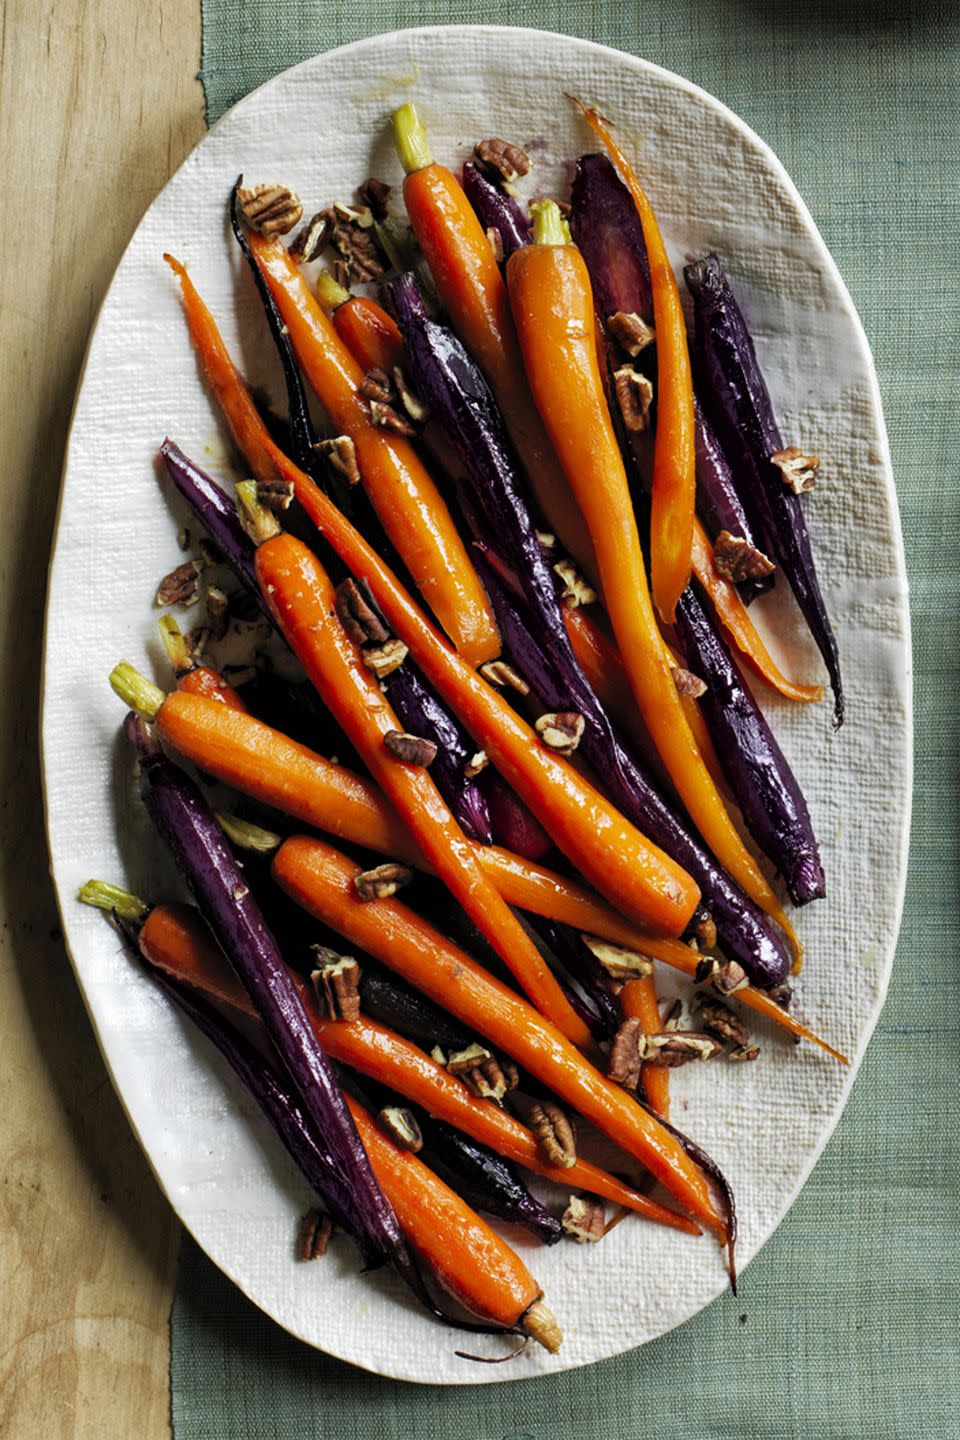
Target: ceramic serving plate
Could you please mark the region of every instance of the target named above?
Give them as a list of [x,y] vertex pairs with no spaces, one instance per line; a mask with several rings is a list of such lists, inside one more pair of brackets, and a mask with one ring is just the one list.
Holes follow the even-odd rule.
[[[132,760],[117,734],[122,712],[105,679],[121,656],[170,683],[156,640],[155,584],[180,559],[175,536],[184,519],[158,481],[154,455],[166,433],[226,483],[237,478],[182,322],[176,287],[161,257],[171,249],[190,270],[252,380],[278,385],[260,312],[226,229],[226,197],[236,175],[293,185],[311,211],[352,193],[368,174],[400,181],[386,122],[396,104],[416,99],[438,158],[457,166],[481,137],[503,136],[526,146],[536,162],[529,193],[565,193],[575,156],[593,145],[564,92],[579,94],[615,119],[658,211],[674,263],[712,249],[722,256],[749,317],[787,440],[822,456],[821,483],[806,503],[819,569],[841,648],[848,699],[846,726],[835,733],[827,705],[809,709],[761,697],[805,790],[823,849],[830,895],[798,917],[807,956],[797,995],[801,1015],[852,1058],[848,1068],[757,1026],[763,1053],[756,1064],[691,1066],[674,1076],[675,1119],[721,1162],[737,1193],[742,1268],[783,1218],[836,1124],[884,999],[900,917],[906,862],[911,768],[910,657],[904,560],[879,396],[867,343],[845,287],[802,201],[777,159],[733,113],[683,79],[630,56],[574,39],[524,30],[467,27],[412,30],[378,37],[311,59],[250,95],[213,128],[149,209],[117,270],[90,343],[70,439],[49,589],[43,707],[43,748],[52,867],[71,956],[112,1079],[158,1179],[179,1217],[218,1266],[261,1308],[310,1345],[384,1375],[422,1382],[480,1384],[582,1366],[651,1340],[695,1314],[726,1286],[716,1246],[631,1220],[597,1246],[541,1248],[514,1236],[566,1333],[559,1357],[532,1348],[506,1368],[470,1364],[453,1356],[458,1338],[413,1308],[389,1275],[360,1276],[352,1247],[340,1241],[321,1264],[305,1265],[294,1258],[294,1228],[309,1199],[286,1156],[218,1060],[126,958],[104,918],[74,902],[77,886],[91,875],[124,882],[151,899],[176,893],[177,884],[136,798]],[[816,653],[786,596],[761,603],[784,664],[804,679],[819,675]],[[480,1337],[471,1347],[494,1354],[498,1344]]]

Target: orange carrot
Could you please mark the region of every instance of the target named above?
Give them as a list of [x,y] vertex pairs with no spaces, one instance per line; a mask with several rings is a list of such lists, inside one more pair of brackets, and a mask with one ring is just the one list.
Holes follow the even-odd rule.
[[[662,1027],[654,979],[651,975],[626,982],[620,992],[619,1001],[624,1018],[639,1018],[644,1034],[661,1033]],[[669,1069],[646,1063],[641,1066],[640,1081],[649,1102],[655,1111],[665,1119],[669,1119]]]
[[[738,834],[698,750],[683,710],[653,611],[629,485],[608,410],[596,355],[594,306],[588,271],[578,250],[563,239],[554,202],[542,202],[535,221],[535,243],[513,252],[507,267],[508,290],[531,387],[593,537],[599,573],[610,618],[644,722],[691,817],[716,858],[743,890],[778,922],[799,949],[783,907]],[[536,241],[543,235],[560,234],[560,240]]]
[[[221,782],[343,841],[425,869],[431,868],[399,817],[372,783],[284,736],[250,715],[231,713],[210,698],[178,692],[169,696],[151,716],[162,741]],[[571,879],[498,847],[476,845],[473,852],[484,871],[508,904],[624,946],[693,976],[699,956],[682,942],[657,938],[638,930],[596,895]],[[831,1049],[758,990],[737,991],[737,998],[793,1032]]]
[[[489,601],[444,502],[409,441],[371,423],[366,400],[358,392],[364,373],[344,346],[283,245],[251,231],[249,244],[267,281],[307,375],[337,430],[353,438],[363,483],[385,529],[431,609],[460,652],[473,665],[493,658],[499,653],[499,638]],[[208,377],[236,440],[258,480],[282,476],[281,453],[271,441],[206,308],[180,262],[166,256],[180,282],[188,323]]]
[[711,600],[721,625],[757,674],[786,698],[807,703],[822,700],[823,686],[804,684],[792,681],[781,672],[758,632],[738,591],[717,572],[713,557],[713,550],[700,522],[695,520],[692,556],[694,573]]
[[597,111],[577,102],[588,124],[602,140],[633,199],[640,219],[649,262],[657,354],[657,393],[655,446],[651,500],[651,583],[655,603],[662,621],[672,622],[677,602],[690,579],[695,497],[695,436],[692,376],[683,310],[678,288],[655,213],[631,166],[612,136],[608,123]]
[[520,457],[542,514],[566,551],[576,559],[586,573],[593,575],[592,549],[568,483],[554,453],[526,383],[502,276],[487,236],[456,178],[447,168],[432,161],[424,129],[413,105],[402,106],[393,117],[396,143],[407,174],[402,192],[411,224],[427,260],[443,303],[462,340],[486,375]]
[[472,846],[447,807],[426,768],[396,759],[387,748],[386,737],[403,731],[371,671],[364,665],[358,646],[346,633],[336,614],[334,589],[319,560],[302,542],[287,534],[269,540],[256,551],[257,576],[278,625],[329,710],[357,749],[369,771],[401,815],[430,864],[500,956],[536,1006],[579,1046],[590,1045],[590,1031],[571,1005],[540,952],[479,866]]
[[364,370],[381,369],[388,375],[403,361],[403,340],[399,329],[390,315],[373,298],[353,294],[337,282],[329,271],[322,271],[317,283],[317,298],[332,319],[335,330],[346,347]]
[[680,1142],[618,1087],[603,1077],[553,1025],[450,941],[396,899],[361,902],[354,885],[359,867],[323,842],[295,836],[284,842],[273,858],[273,873],[283,889],[297,902],[348,940],[377,958],[515,1060],[644,1165],[693,1216],[723,1234],[727,1227],[704,1173],[689,1158]]

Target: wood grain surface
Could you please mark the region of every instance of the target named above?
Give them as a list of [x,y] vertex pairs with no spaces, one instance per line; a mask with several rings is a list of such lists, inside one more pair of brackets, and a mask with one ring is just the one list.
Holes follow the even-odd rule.
[[0,275],[3,357],[0,385],[0,1071],[0,1434],[7,1440],[60,1440],[64,1437],[160,1437],[169,1435],[169,1323],[178,1230],[132,1136],[106,1075],[63,948],[48,873],[39,770],[37,723],[45,579],[66,434],[88,333],[110,276],[143,211],[203,131],[202,90],[196,78],[200,56],[200,0],[160,0],[154,6],[115,0],[1,0],[0,161],[6,236]]

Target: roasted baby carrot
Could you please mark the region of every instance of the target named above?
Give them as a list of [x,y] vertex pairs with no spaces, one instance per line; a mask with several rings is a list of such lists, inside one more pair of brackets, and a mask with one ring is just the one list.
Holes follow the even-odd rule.
[[217,701],[233,709],[246,713],[247,706],[237,691],[218,671],[208,664],[196,661],[193,657],[175,619],[170,615],[164,615],[158,623],[162,640],[176,677],[178,689]]
[[403,360],[403,341],[398,327],[390,315],[371,297],[353,294],[337,282],[329,271],[322,271],[317,282],[317,297],[321,305],[330,315],[337,334],[360,365],[367,371],[378,367],[389,375]]
[[[249,244],[275,299],[311,385],[315,388],[334,426],[353,440],[363,483],[386,532],[437,619],[469,664],[479,664],[499,654],[499,640],[489,603],[445,503],[408,440],[372,423],[365,399],[358,393],[364,372],[344,346],[283,245],[251,232]],[[207,376],[237,442],[258,479],[273,479],[282,474],[280,451],[269,437],[207,310],[181,263],[166,256],[180,283],[188,324]]]
[[280,630],[306,670],[319,695],[356,748],[370,772],[400,814],[429,863],[506,964],[535,1005],[577,1045],[590,1045],[590,1032],[574,1010],[540,952],[479,866],[472,846],[444,802],[424,765],[398,759],[388,748],[388,737],[400,735],[403,730],[371,671],[364,664],[358,645],[347,635],[337,615],[334,588],[318,559],[302,542],[286,533],[259,546],[256,558],[257,575]]
[[653,611],[628,480],[608,410],[595,347],[595,319],[589,275],[581,255],[556,229],[559,213],[551,201],[540,204],[535,217],[535,243],[514,252],[507,265],[507,282],[515,322],[532,390],[591,532],[607,608],[642,717],[686,809],[719,862],[750,897],[778,922],[797,948],[794,933],[779,901],[738,834],[698,750],[685,716]]
[[361,902],[354,885],[359,867],[325,843],[303,837],[291,837],[276,852],[272,866],[274,877],[294,900],[348,940],[403,975],[405,979],[512,1058],[647,1167],[694,1217],[723,1234],[726,1225],[703,1171],[689,1159],[680,1142],[623,1091],[603,1077],[553,1025],[445,937],[396,899]]
[[432,160],[425,129],[412,103],[398,108],[393,117],[394,137],[406,175],[403,192],[409,218],[445,306],[462,341],[483,370],[493,390],[544,519],[566,549],[589,575],[593,573],[591,546],[564,473],[560,467],[526,384],[502,276],[487,235],[452,171]]
[[[624,1018],[639,1018],[644,1034],[660,1033],[662,1025],[653,975],[627,981],[620,992],[619,1001]],[[669,1071],[667,1067],[645,1064],[641,1067],[640,1082],[650,1104],[657,1113],[665,1119],[669,1119]]]

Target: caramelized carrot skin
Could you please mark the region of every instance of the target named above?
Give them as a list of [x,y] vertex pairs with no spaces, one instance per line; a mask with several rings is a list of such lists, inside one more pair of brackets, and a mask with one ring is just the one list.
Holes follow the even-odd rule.
[[377,368],[390,374],[395,366],[403,363],[403,339],[394,319],[375,301],[366,296],[352,296],[334,311],[332,319],[335,330],[346,347],[365,371]]
[[211,699],[241,713],[247,713],[247,706],[236,690],[212,667],[201,665],[184,673],[177,681],[177,690]]
[[473,959],[395,899],[363,903],[353,883],[359,867],[322,842],[294,836],[281,846],[273,860],[273,875],[293,900],[353,943],[372,954],[515,1060],[646,1166],[695,1217],[721,1233],[724,1228],[703,1173],[690,1161],[679,1142],[624,1092],[600,1075],[564,1036],[526,1002],[486,972]]
[[[619,1000],[624,1018],[639,1018],[644,1034],[660,1033],[662,1027],[654,979],[651,975],[628,981],[621,990]],[[641,1068],[641,1084],[649,1102],[656,1112],[665,1119],[669,1119],[669,1072],[668,1068],[645,1064]]]

